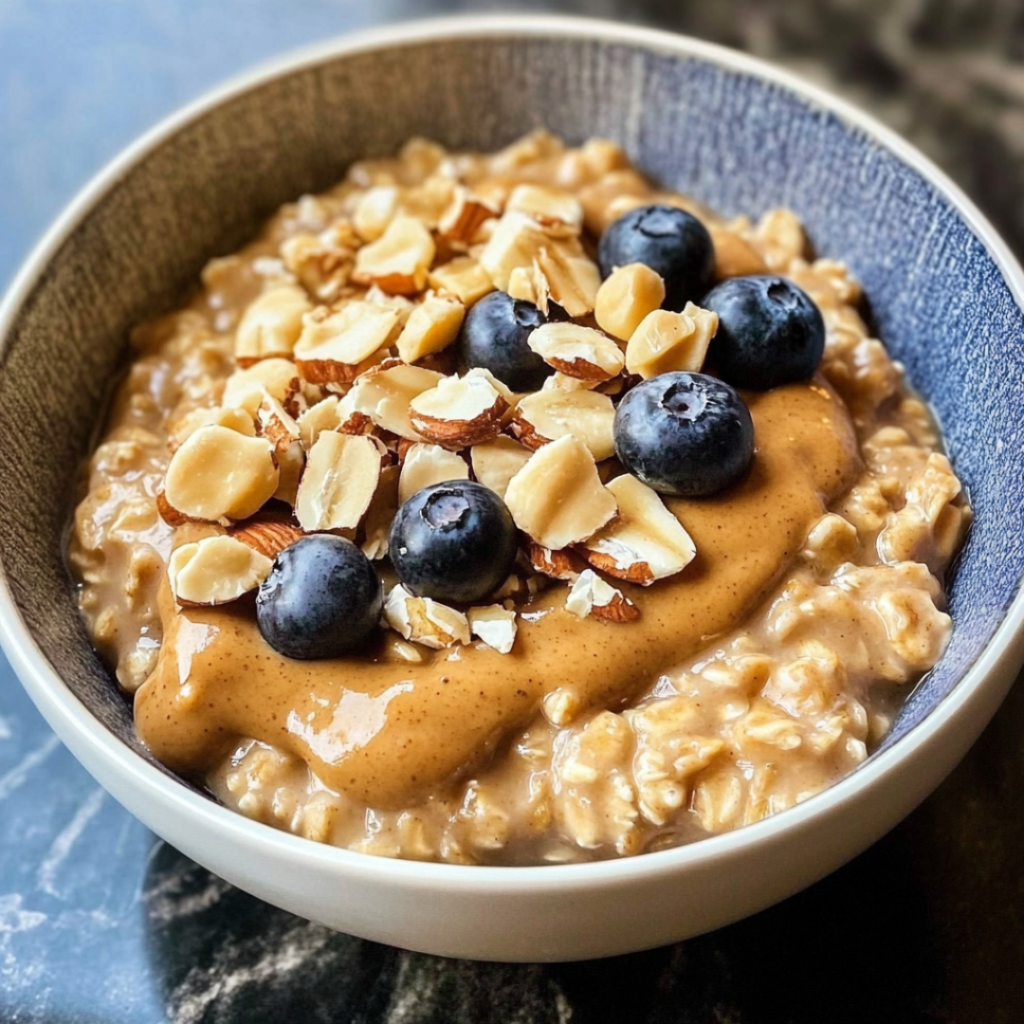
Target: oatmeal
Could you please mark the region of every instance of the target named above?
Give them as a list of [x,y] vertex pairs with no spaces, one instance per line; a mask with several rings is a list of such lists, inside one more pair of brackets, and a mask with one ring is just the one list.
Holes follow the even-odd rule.
[[[859,287],[839,261],[811,258],[800,222],[787,210],[727,221],[644,180],[616,145],[595,139],[576,149],[540,132],[492,155],[460,154],[415,139],[394,159],[361,162],[330,192],[283,207],[253,244],[204,268],[201,291],[188,307],[134,331],[135,357],[91,463],[69,550],[94,643],[133,698],[139,734],[158,758],[248,816],[317,840],[382,855],[466,863],[558,863],[641,853],[738,827],[797,804],[852,771],[884,737],[913,684],[941,657],[950,632],[941,581],[971,517],[932,420],[858,313]],[[757,363],[719,287],[690,295],[652,260],[607,257],[618,226],[646,211],[708,239],[709,281],[760,289],[797,324],[819,324],[825,344]],[[357,565],[365,597],[314,653],[309,624],[274,608],[273,588],[313,545]],[[668,401],[667,381],[692,405],[713,404],[731,439],[678,470],[672,445],[645,442],[644,394]],[[416,553],[417,523],[436,493],[447,516],[456,498],[491,525],[451,543],[448,578]],[[501,310],[513,310],[530,350],[507,363],[505,352],[473,354],[508,327]],[[469,337],[485,316],[498,317],[494,331]],[[705,362],[740,391],[704,375]],[[782,374],[763,386],[749,374]]]

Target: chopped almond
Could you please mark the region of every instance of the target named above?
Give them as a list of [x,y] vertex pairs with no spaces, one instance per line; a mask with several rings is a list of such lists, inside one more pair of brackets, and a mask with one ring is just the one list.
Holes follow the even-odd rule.
[[397,340],[396,345],[399,357],[407,363],[413,363],[429,355],[443,350],[457,338],[465,313],[465,307],[457,299],[430,295],[414,308]]
[[392,219],[381,237],[358,251],[352,279],[358,284],[375,284],[385,292],[409,295],[422,291],[426,286],[427,274],[435,256],[436,247],[431,233],[418,218],[399,214]]
[[444,376],[438,372],[397,362],[388,362],[360,376],[346,397],[354,412],[368,416],[374,424],[400,437],[415,441],[423,440],[410,421],[410,403],[419,395],[436,387]]
[[410,420],[414,429],[426,439],[454,450],[470,446],[496,436],[501,430],[503,415],[508,408],[508,389],[495,380],[488,371],[477,368],[460,377],[446,377],[438,381],[436,387],[417,396],[410,402]]
[[565,375],[588,381],[601,382],[620,374],[624,365],[624,356],[618,345],[606,335],[594,329],[569,322],[549,322],[538,327],[528,335],[528,346],[554,368]]
[[573,585],[566,600],[566,609],[576,615],[583,617],[592,616],[606,621],[621,622],[632,621],[640,617],[639,609],[618,590],[612,587],[588,568],[580,576]]
[[415,443],[408,448],[402,463],[398,494],[399,503],[403,503],[420,490],[433,484],[454,480],[468,480],[469,469],[465,461],[455,453],[435,444]]
[[725,226],[709,223],[706,225],[713,242],[715,257],[715,278],[721,280],[735,276],[744,276],[765,274],[769,272],[768,266],[758,251],[739,235]]
[[587,539],[610,520],[617,512],[616,498],[601,483],[593,457],[585,445],[572,435],[567,435],[537,450],[509,483],[504,499],[517,526],[539,544],[552,550],[558,550]]
[[234,353],[239,366],[248,367],[263,359],[272,358],[289,358],[302,332],[303,318],[312,308],[304,289],[294,284],[285,284],[274,288],[260,295],[247,307],[236,329]]
[[366,513],[364,522],[365,536],[361,548],[366,557],[372,561],[382,558],[387,554],[390,529],[399,506],[398,490],[400,475],[400,470],[398,466],[389,465],[382,468],[376,490]]
[[197,542],[183,545],[173,552],[168,563],[168,576],[172,592],[178,604],[184,606],[212,606],[231,602],[259,586],[271,571],[273,560],[247,544],[231,536],[219,535],[204,538]]
[[455,258],[444,264],[433,269],[428,276],[428,284],[435,290],[452,295],[468,307],[495,289],[490,277],[476,260],[467,256]]
[[359,199],[353,214],[353,226],[360,237],[366,242],[374,242],[383,235],[397,211],[399,196],[398,188],[391,185],[379,185],[368,188]]
[[586,445],[595,460],[600,461],[614,455],[614,425],[615,409],[609,396],[592,391],[549,388],[530,394],[520,400],[514,411],[511,428],[525,446],[535,449],[566,436],[573,436]]
[[537,259],[538,265],[548,283],[550,298],[559,305],[572,317],[581,317],[591,312],[595,307],[597,293],[601,283],[600,271],[597,265],[581,251],[565,243],[553,241],[539,252]]
[[301,388],[298,370],[294,362],[288,359],[274,357],[261,360],[248,368],[236,370],[227,379],[221,401],[223,406],[247,411],[254,419],[265,394],[279,401],[292,416],[298,415],[302,403]]
[[573,581],[587,568],[587,562],[577,552],[570,548],[554,551],[532,541],[527,548],[527,556],[532,567],[535,571],[554,579]]
[[461,612],[428,598],[415,597],[399,584],[390,591],[384,605],[384,616],[389,626],[405,638],[433,649],[442,649],[458,643],[468,644],[472,638],[467,617]]
[[439,221],[438,230],[440,235],[454,241],[469,244],[475,241],[481,227],[485,221],[500,215],[500,210],[494,205],[461,186],[456,186],[450,203]]
[[507,292],[512,298],[529,302],[538,307],[546,317],[550,307],[550,287],[546,277],[540,269],[538,262],[534,260],[529,266],[521,266],[513,269],[508,280]]
[[718,315],[688,302],[682,313],[659,309],[645,317],[629,340],[626,350],[626,367],[629,372],[647,379],[666,372],[677,371],[698,372],[703,365],[710,342],[718,327]]
[[469,608],[467,616],[471,632],[489,646],[503,654],[509,654],[513,647],[517,631],[515,611],[499,605]]
[[642,263],[632,263],[615,269],[602,283],[597,293],[595,303],[595,318],[599,326],[609,334],[623,341],[628,341],[646,316],[660,308],[665,298],[665,285],[663,279],[654,270]]
[[164,495],[169,506],[187,517],[207,521],[242,520],[252,515],[275,493],[279,480],[279,470],[274,458],[272,443],[263,438],[248,437],[218,424],[199,428],[187,438],[172,456],[165,476]]
[[476,444],[471,449],[471,457],[473,472],[478,482],[489,488],[503,498],[510,480],[527,462],[531,453],[526,447],[509,437],[498,436],[491,440]]
[[266,394],[259,408],[257,414],[261,435],[273,444],[276,452],[285,451],[292,443],[300,440],[300,429],[295,419],[289,414],[278,400]]
[[302,376],[308,381],[316,383],[342,383],[352,381],[361,371],[367,361],[386,346],[397,332],[399,317],[395,311],[367,301],[348,301],[338,310],[314,317],[307,317],[301,337],[295,347],[295,362]]
[[562,229],[572,234],[579,234],[583,225],[583,208],[579,200],[572,194],[562,189],[532,184],[523,184],[515,187],[510,194],[505,207],[506,211],[512,211],[525,214],[538,224],[549,231]]
[[250,437],[256,437],[256,425],[253,416],[246,410],[227,407],[194,409],[172,425],[169,431],[168,446],[172,454],[195,431],[205,426],[218,425]]
[[607,483],[607,488],[614,496],[618,505],[618,516],[585,542],[582,553],[597,568],[621,579],[646,586],[681,571],[696,555],[692,539],[679,521],[665,506],[657,493],[630,474],[624,474]]
[[309,452],[306,465],[299,485],[295,511],[300,525],[308,532],[338,529],[355,529],[367,511],[377,486],[381,469],[380,449],[371,437],[343,434],[333,431],[323,431]]
[[264,511],[228,530],[228,535],[246,544],[271,560],[275,559],[279,553],[303,536],[303,531],[294,525],[289,516]]

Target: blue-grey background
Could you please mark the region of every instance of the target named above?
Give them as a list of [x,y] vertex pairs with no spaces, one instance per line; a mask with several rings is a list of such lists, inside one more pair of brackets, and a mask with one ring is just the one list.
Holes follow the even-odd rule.
[[[300,921],[240,893],[158,841],[93,783],[42,722],[4,663],[0,662],[0,1023],[368,1022],[715,1022],[731,1024],[857,1022],[1016,1022],[1024,1019],[1024,799],[1024,687],[1018,686],[983,738],[946,784],[901,826],[854,862],[804,893],[743,923],[679,945],[596,964],[498,966],[449,962],[361,942]],[[432,13],[510,5],[395,0],[0,0],[0,282],[5,282],[41,232],[88,177],[136,135],[212,83],[283,50],[361,26]],[[639,0],[519,5],[521,9],[560,9],[661,25],[750,50],[809,75],[871,109],[937,158],[986,209],[1019,254],[1024,247],[1024,8],[1012,0]]]

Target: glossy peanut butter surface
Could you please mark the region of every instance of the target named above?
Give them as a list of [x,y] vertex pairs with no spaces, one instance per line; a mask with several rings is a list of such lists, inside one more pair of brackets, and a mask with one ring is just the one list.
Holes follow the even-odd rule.
[[299,756],[327,786],[375,807],[404,807],[483,759],[501,737],[530,719],[545,693],[566,686],[593,707],[615,708],[649,687],[657,677],[725,631],[736,628],[785,571],[810,528],[831,501],[851,485],[861,466],[856,441],[843,404],[821,380],[747,396],[755,424],[756,456],[748,478],[718,498],[667,502],[694,538],[698,558],[681,574],[646,588],[622,585],[642,616],[625,625],[578,617],[564,610],[567,586],[559,584],[546,591],[523,613],[513,654],[503,656],[482,645],[449,649],[418,665],[369,655],[307,663],[282,658],[261,639],[251,606],[178,611],[166,590],[161,598],[164,641],[157,670],[136,694],[136,720],[143,739],[159,759],[177,771],[201,776],[243,737],[254,737]]

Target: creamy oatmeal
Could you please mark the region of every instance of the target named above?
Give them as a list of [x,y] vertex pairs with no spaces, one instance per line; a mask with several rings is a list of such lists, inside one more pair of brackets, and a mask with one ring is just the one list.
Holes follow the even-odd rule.
[[[839,261],[811,258],[799,220],[787,210],[727,221],[644,180],[616,145],[596,139],[574,149],[541,132],[492,155],[459,154],[415,139],[395,159],[359,162],[333,191],[284,206],[249,247],[207,265],[193,303],[132,333],[136,354],[90,466],[69,549],[94,643],[134,699],[138,732],[159,759],[251,817],[320,841],[376,854],[467,863],[558,863],[627,855],[687,842],[756,821],[814,795],[856,767],[883,737],[914,683],[938,660],[950,635],[941,581],[971,516],[925,405],[904,387],[902,371],[858,315],[859,287]],[[779,274],[810,296],[825,322],[824,354],[813,378],[742,394],[754,425],[754,460],[739,480],[711,497],[660,496],[623,471],[613,452],[612,417],[625,392],[669,370],[699,371],[719,318],[698,305],[660,312],[665,283],[636,264],[601,283],[595,242],[618,217],[651,203],[690,211],[706,226],[714,244],[714,279]],[[486,599],[467,603],[421,600],[400,585],[388,558],[388,535],[399,504],[438,481],[476,479],[506,499],[522,545],[510,577]],[[340,659],[298,660],[281,655],[261,637],[252,596],[282,549],[307,533],[330,533],[355,542],[383,579],[383,624],[361,649]],[[538,389],[514,392],[484,370],[460,374],[453,352],[467,310],[498,289],[549,314],[531,345],[554,371]]]

